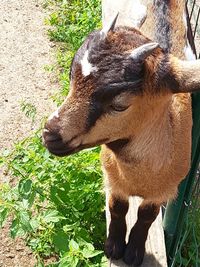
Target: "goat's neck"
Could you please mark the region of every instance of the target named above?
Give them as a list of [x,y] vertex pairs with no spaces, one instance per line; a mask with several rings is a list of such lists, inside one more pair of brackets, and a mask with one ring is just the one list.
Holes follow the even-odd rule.
[[157,171],[163,167],[163,165],[169,163],[171,160],[171,152],[173,144],[172,139],[172,131],[170,113],[168,107],[164,106],[162,109],[160,108],[148,117],[145,121],[143,125],[138,131],[136,135],[131,137],[129,143],[118,153],[114,153],[119,162],[130,165],[134,165],[138,162],[145,162]]

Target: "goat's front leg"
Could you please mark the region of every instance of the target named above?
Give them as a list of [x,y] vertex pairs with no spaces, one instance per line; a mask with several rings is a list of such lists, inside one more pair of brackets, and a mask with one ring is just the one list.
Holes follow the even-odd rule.
[[139,266],[142,262],[144,257],[145,249],[145,244],[150,226],[156,218],[159,212],[160,206],[161,205],[150,204],[143,201],[138,210],[138,216],[137,220],[135,224],[131,230],[129,237],[129,240],[125,251],[124,258],[124,262],[129,265],[134,264],[135,266]]
[[125,240],[127,227],[126,226],[126,222],[125,217],[127,213],[129,205],[129,204],[128,200],[123,200],[113,195],[111,195],[109,201],[109,208],[111,216],[111,221],[109,227],[109,232],[108,237],[105,243],[105,253],[108,258],[115,259],[119,259],[123,257],[126,245]]

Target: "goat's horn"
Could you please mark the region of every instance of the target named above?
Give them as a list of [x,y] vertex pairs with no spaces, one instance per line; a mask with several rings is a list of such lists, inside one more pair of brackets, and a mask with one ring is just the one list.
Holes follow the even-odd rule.
[[109,25],[105,26],[102,30],[101,33],[103,33],[105,37],[107,34],[109,33],[107,32],[113,31],[114,31],[114,30],[118,16],[119,16],[119,12],[118,12]]
[[114,18],[109,28],[108,33],[110,31],[114,31],[114,30],[118,16],[119,16],[119,11]]
[[131,53],[130,57],[136,61],[144,61],[149,55],[153,53],[153,52],[159,45],[159,44],[155,42],[150,42],[152,43],[149,43],[142,45],[139,47],[134,49]]

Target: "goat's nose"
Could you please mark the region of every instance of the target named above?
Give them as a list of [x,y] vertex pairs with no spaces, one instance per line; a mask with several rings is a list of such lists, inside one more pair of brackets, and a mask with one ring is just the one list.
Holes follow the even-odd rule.
[[45,143],[51,142],[62,141],[62,138],[60,134],[56,132],[52,131],[51,131],[47,128],[45,128],[43,132],[43,136]]
[[62,138],[58,131],[52,130],[47,127],[46,127],[43,132],[43,142],[47,149],[53,154],[59,156],[63,156],[65,155],[67,150],[68,150],[67,145],[64,143]]

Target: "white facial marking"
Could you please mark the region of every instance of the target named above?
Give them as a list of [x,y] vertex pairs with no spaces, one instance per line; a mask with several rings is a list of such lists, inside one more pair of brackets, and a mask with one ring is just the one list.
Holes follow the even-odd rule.
[[59,109],[58,109],[55,111],[49,116],[48,120],[52,120],[54,118],[59,118]]
[[144,22],[146,18],[147,14],[147,7],[142,4],[141,4],[140,0],[135,0],[132,7],[132,16],[133,26],[137,28],[140,28]]
[[92,65],[88,60],[88,50],[87,50],[84,55],[82,61],[81,59],[82,72],[85,77],[89,75],[91,72],[99,70],[96,68],[98,67],[92,66]]
[[49,132],[49,130],[48,129],[44,129],[43,132]]

